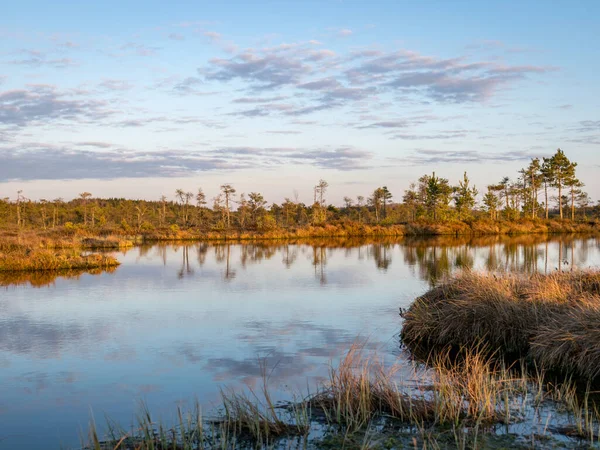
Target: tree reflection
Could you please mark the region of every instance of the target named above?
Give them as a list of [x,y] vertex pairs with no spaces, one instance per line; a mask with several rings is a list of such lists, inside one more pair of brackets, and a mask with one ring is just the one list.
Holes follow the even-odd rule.
[[[298,258],[299,254],[306,254],[314,269],[314,277],[323,285],[328,283],[327,268],[329,255],[334,253],[347,260],[373,259],[377,270],[387,272],[390,268],[394,257],[400,257],[413,274],[433,286],[460,270],[484,270],[490,272],[501,272],[505,271],[527,273],[572,270],[585,266],[591,258],[596,258],[600,247],[598,238],[573,235],[523,235],[519,236],[450,236],[365,239],[367,238],[301,240],[250,242],[201,242],[170,245],[140,246],[135,260],[158,258],[168,268],[168,254],[182,252],[176,270],[177,278],[181,279],[195,276],[194,266],[200,268],[213,264],[223,266],[222,275],[224,281],[234,280],[240,267],[244,269],[267,260],[278,259],[287,270],[307,259]],[[73,277],[83,272],[69,273],[44,272],[24,274],[0,274],[0,286],[28,283],[36,287],[50,285],[59,276]],[[196,262],[190,262],[190,248],[196,251]],[[211,273],[204,271],[202,277]],[[339,268],[334,265],[330,270]]]
[[376,263],[376,267],[384,272],[387,271],[392,262],[391,255],[388,251],[391,247],[390,244],[373,244],[370,248],[370,253]]
[[182,248],[182,259],[181,266],[178,272],[178,279],[182,279],[186,276],[192,275],[194,272],[190,265],[189,258],[189,246],[185,244]]
[[104,273],[114,273],[117,267],[110,267],[105,269],[73,270],[63,270],[20,272],[0,272],[0,287],[5,287],[23,285],[29,285],[35,288],[39,288],[52,286],[58,278],[72,279],[77,280],[84,274],[95,275],[100,275]]
[[322,246],[312,246],[312,264],[314,267],[315,274],[315,278],[319,279],[321,285],[325,285],[327,282],[325,271],[325,267],[327,263],[327,259],[326,248]]

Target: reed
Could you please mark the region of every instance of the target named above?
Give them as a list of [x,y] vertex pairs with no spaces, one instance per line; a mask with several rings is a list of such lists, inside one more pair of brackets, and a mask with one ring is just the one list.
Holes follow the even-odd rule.
[[[109,423],[107,438],[101,438],[92,422],[85,449],[102,450],[159,450],[271,448],[346,448],[351,449],[384,448],[487,448],[488,444],[501,448],[511,447],[519,441],[496,431],[496,426],[519,423],[534,415],[538,407],[550,403],[569,420],[558,426],[553,424],[551,432],[578,439],[573,443],[592,445],[598,442],[600,415],[589,388],[583,394],[571,380],[559,384],[547,382],[542,371],[531,374],[502,365],[482,348],[465,348],[457,359],[449,348],[431,357],[426,366],[415,366],[407,381],[401,379],[398,364],[385,365],[383,360],[372,354],[366,354],[363,346],[357,344],[352,346],[336,367],[331,366],[328,380],[316,393],[303,400],[290,402],[285,408],[275,404],[269,391],[267,373],[263,370],[263,384],[260,391],[243,394],[223,389],[220,416],[205,420],[198,405],[190,414],[178,410],[170,427],[155,421],[143,405],[134,427],[128,431]],[[543,435],[532,438],[551,443],[552,437],[544,435],[549,427],[547,423]]]

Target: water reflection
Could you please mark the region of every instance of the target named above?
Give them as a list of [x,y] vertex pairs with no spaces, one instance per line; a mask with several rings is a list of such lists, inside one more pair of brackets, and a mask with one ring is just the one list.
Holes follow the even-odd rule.
[[110,268],[98,269],[68,270],[50,271],[16,272],[0,272],[0,287],[4,287],[26,285],[36,288],[48,287],[53,285],[57,278],[63,278],[77,280],[84,274],[95,275],[99,275],[103,273],[113,273],[118,267],[108,267]]
[[[506,271],[526,273],[571,270],[586,266],[590,257],[590,249],[598,249],[600,245],[595,237],[583,237],[572,235],[551,236],[543,235],[526,235],[513,237],[506,236],[460,237],[441,236],[426,238],[407,238],[308,240],[279,242],[201,243],[169,246],[139,247],[139,258],[146,256],[152,247],[166,266],[168,253],[181,253],[182,262],[178,274],[179,278],[195,275],[189,260],[189,251],[195,251],[198,267],[204,266],[210,248],[214,253],[214,261],[224,267],[222,278],[226,281],[234,280],[238,269],[245,269],[251,265],[270,260],[277,255],[287,269],[308,259],[313,266],[315,278],[323,285],[328,284],[327,271],[328,251],[343,252],[344,258],[373,261],[377,269],[386,272],[392,264],[395,249],[401,253],[403,264],[415,268],[414,274],[432,285],[462,269],[471,269],[491,271]],[[298,259],[300,254],[308,257]]]
[[[441,236],[424,238],[392,238],[370,239],[366,238],[287,241],[283,242],[194,243],[145,245],[119,252],[123,255],[137,253],[136,262],[158,258],[165,267],[169,258],[179,254],[180,263],[177,273],[179,279],[195,276],[194,266],[204,267],[211,252],[215,262],[222,267],[222,281],[235,280],[237,271],[246,269],[251,265],[270,260],[277,254],[286,270],[308,259],[314,268],[314,277],[323,285],[328,284],[326,265],[329,251],[342,251],[346,259],[372,260],[378,270],[385,272],[389,270],[393,260],[394,249],[399,249],[404,264],[414,268],[415,275],[433,285],[461,269],[473,269],[491,271],[506,271],[526,273],[573,270],[579,267],[585,268],[590,258],[590,251],[600,249],[600,240],[593,236],[585,237],[574,235],[549,236],[545,235],[525,235],[513,237],[506,236],[460,237]],[[104,272],[112,273],[116,268],[104,270],[19,273],[0,273],[0,286],[29,284],[34,287],[51,286],[57,278],[78,278],[84,273],[98,275]],[[195,257],[196,261],[190,263],[190,252]],[[299,255],[308,256],[299,260]]]
[[[328,364],[343,354],[359,335],[391,358],[399,357],[397,337],[400,328],[398,308],[407,306],[430,285],[460,269],[530,271],[566,270],[600,264],[600,246],[596,238],[524,236],[471,238],[303,240],[294,242],[188,243],[136,247],[116,254],[122,264],[113,273],[51,273],[22,274],[14,278],[0,275],[0,327],[0,448],[59,448],[58,441],[70,436],[77,445],[77,429],[87,427],[90,406],[100,416],[105,412],[121,423],[130,423],[138,400],[144,398],[156,414],[173,412],[175,405],[200,399],[208,412],[218,399],[219,387],[225,384],[235,387],[254,386],[260,380],[260,357],[273,369],[271,379],[281,396],[289,395],[288,388],[305,389],[327,373]],[[47,424],[31,436],[30,423]]]

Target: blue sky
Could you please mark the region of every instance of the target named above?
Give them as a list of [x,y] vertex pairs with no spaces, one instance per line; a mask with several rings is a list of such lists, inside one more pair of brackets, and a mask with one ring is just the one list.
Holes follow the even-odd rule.
[[301,201],[310,201],[314,183],[322,177],[330,183],[329,200],[339,204],[344,195],[366,195],[385,183],[398,200],[411,181],[432,170],[456,183],[465,169],[480,191],[505,176],[515,178],[531,157],[548,156],[560,147],[579,164],[578,172],[592,198],[599,199],[600,89],[597,84],[600,3],[594,1],[548,2],[387,1],[219,2],[59,2],[25,1],[6,4],[0,17],[0,196],[14,197],[20,188],[29,198],[71,198],[85,190],[97,195],[155,199],[181,188],[194,191],[200,186],[212,197],[222,183],[231,183],[241,192],[261,191],[272,203],[297,194]]

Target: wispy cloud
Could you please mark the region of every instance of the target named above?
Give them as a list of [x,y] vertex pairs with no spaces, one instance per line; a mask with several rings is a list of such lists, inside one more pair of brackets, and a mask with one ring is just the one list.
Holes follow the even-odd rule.
[[120,49],[127,52],[131,52],[139,56],[147,57],[156,55],[157,51],[161,49],[153,46],[148,46],[141,43],[130,42],[121,46]]
[[420,149],[405,158],[389,158],[390,160],[400,164],[419,165],[426,165],[439,166],[441,164],[449,164],[460,163],[458,164],[473,163],[507,162],[528,160],[534,156],[529,150],[508,151],[500,153],[489,153],[472,150],[459,150],[451,151],[432,149]]
[[98,87],[110,91],[127,91],[133,89],[134,85],[128,81],[124,80],[114,79],[105,79],[97,85]]
[[[291,90],[299,98],[304,98],[304,105],[297,105],[295,115],[308,114],[368,99],[376,99],[382,95],[398,94],[445,103],[462,103],[485,102],[503,89],[531,76],[547,74],[557,68],[531,65],[510,65],[493,61],[469,61],[465,55],[446,59],[423,55],[417,52],[406,50],[387,52],[372,49],[354,50],[346,54],[339,54],[327,49],[315,50],[313,45],[306,43],[293,43],[258,49],[249,48],[229,58],[214,58],[198,71],[209,82],[243,82],[249,92]],[[254,110],[254,116],[266,115]],[[284,114],[293,114],[285,110]],[[312,103],[307,105],[306,100]]]
[[91,178],[106,179],[146,177],[164,177],[187,176],[206,171],[269,168],[292,164],[304,164],[318,167],[345,171],[366,168],[372,153],[351,147],[315,149],[266,147],[221,147],[205,151],[164,150],[148,151],[133,150],[101,142],[81,142],[77,144],[53,145],[41,143],[11,144],[0,147],[0,182],[14,180],[75,179],[87,179]]
[[38,50],[31,50],[23,49],[18,53],[24,56],[7,61],[10,64],[26,66],[33,68],[48,67],[59,69],[64,69],[71,68],[78,65],[76,61],[70,58],[64,57],[55,57],[51,56],[46,52]]
[[95,120],[102,119],[112,114],[106,102],[99,100],[79,98],[68,93],[59,91],[56,87],[48,85],[30,85],[28,89],[22,89],[0,92],[0,125],[14,125],[23,126],[33,122],[59,120],[57,119],[76,120],[86,119]]

